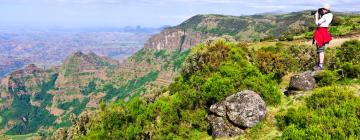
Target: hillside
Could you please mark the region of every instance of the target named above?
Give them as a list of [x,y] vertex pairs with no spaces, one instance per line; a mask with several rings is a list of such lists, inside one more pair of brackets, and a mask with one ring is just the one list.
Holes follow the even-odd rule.
[[[51,136],[56,128],[58,130],[55,136],[73,138],[84,136],[84,139],[113,139],[127,137],[128,139],[199,138],[210,138],[209,125],[205,118],[209,111],[210,105],[221,100],[227,96],[246,89],[259,93],[266,103],[270,114],[258,127],[245,130],[245,137],[256,137],[257,133],[264,135],[263,131],[271,131],[271,138],[281,135],[277,129],[275,117],[281,107],[288,106],[297,106],[291,102],[298,97],[287,97],[282,93],[287,89],[288,82],[286,78],[291,76],[295,73],[311,69],[314,64],[312,57],[316,54],[314,48],[306,44],[307,38],[311,33],[313,28],[307,26],[312,23],[310,14],[306,11],[280,15],[231,16],[215,15],[196,15],[178,26],[166,28],[163,32],[153,36],[146,42],[144,48],[119,64],[117,61],[91,53],[76,52],[67,57],[61,66],[45,70],[32,65],[21,70],[26,72],[15,72],[7,76],[1,86],[1,109],[0,114],[2,118],[0,124],[3,133],[10,135],[37,133],[43,136]],[[357,72],[357,63],[349,64],[352,60],[347,59],[341,62],[336,61],[343,56],[335,56],[335,49],[331,49],[327,55],[331,56],[327,67],[331,70],[330,74],[342,71],[342,75],[326,75],[331,84],[340,85],[348,84],[356,89],[357,77],[348,73]],[[360,15],[339,15],[340,22],[332,27],[332,32],[340,36],[356,34],[359,30]],[[347,46],[359,46],[355,43]],[[18,75],[14,79],[11,75]],[[282,128],[288,127],[286,123]]]
[[[155,69],[160,71],[159,77],[162,71],[169,71],[173,73],[168,79],[176,79],[173,83],[171,80],[156,91],[145,91],[143,97],[124,100],[128,103],[121,102],[107,105],[103,104],[96,112],[97,116],[93,118],[93,113],[84,113],[79,118],[71,128],[58,130],[54,138],[107,139],[127,138],[132,139],[211,139],[210,125],[206,118],[211,104],[221,100],[227,96],[245,89],[253,90],[260,94],[267,104],[268,114],[264,120],[254,127],[245,130],[239,139],[252,139],[299,138],[308,132],[313,132],[308,138],[313,138],[319,134],[318,138],[330,137],[339,138],[336,133],[342,133],[341,138],[357,138],[360,133],[350,130],[358,127],[357,113],[358,102],[359,83],[357,74],[350,73],[359,73],[357,63],[352,63],[356,58],[342,60],[343,55],[334,52],[347,52],[347,49],[359,48],[359,41],[347,42],[341,47],[329,49],[327,55],[327,67],[329,71],[317,74],[317,89],[309,91],[302,91],[294,97],[284,94],[289,85],[289,77],[297,73],[311,69],[314,63],[315,48],[308,45],[306,40],[312,29],[304,25],[299,31],[287,28],[277,36],[276,32],[266,32],[282,41],[264,39],[269,41],[250,43],[238,43],[230,42],[236,40],[236,35],[227,33],[219,42],[214,37],[226,34],[216,34],[213,32],[195,31],[206,22],[210,26],[215,18],[232,19],[245,17],[238,17],[214,15],[198,15],[178,26],[169,28],[154,36],[146,43],[144,48],[120,65],[129,69],[137,73],[146,73]],[[310,102],[308,98],[319,100],[328,100],[334,96],[341,99],[337,103],[323,107],[324,111],[333,108],[347,112],[354,123],[349,129],[330,125],[330,121],[337,119],[341,122],[347,122],[346,118],[339,116],[333,119],[318,120],[328,122],[320,127],[331,128],[323,130],[307,130],[295,121],[288,122],[285,118],[295,119],[299,116],[307,114],[305,110],[310,110],[315,106],[322,106],[322,102]],[[338,36],[353,34],[358,32],[359,15],[339,15],[338,19],[347,19],[332,27],[332,31]],[[280,21],[291,15],[299,20],[307,16],[307,11],[285,15],[278,15]],[[317,122],[305,121],[306,125],[316,128]],[[311,117],[317,117],[323,112],[314,110]],[[345,108],[347,101],[352,101],[354,108]],[[331,91],[335,91],[330,96],[323,95]],[[82,121],[92,117],[90,123]],[[193,45],[199,43],[204,42],[193,49]],[[214,28],[229,28],[222,25]],[[325,115],[331,118],[331,112]],[[297,114],[292,115],[294,108]],[[282,38],[284,34],[290,38]],[[283,25],[278,27],[293,27]],[[234,29],[235,33],[241,29]],[[356,52],[350,56],[357,56]],[[312,104],[312,106],[305,106],[305,104]],[[339,89],[345,89],[341,93]],[[339,130],[334,133],[333,129]],[[303,17],[296,14],[305,15]],[[201,19],[197,23],[196,19]]]
[[55,67],[51,69],[47,70],[40,68],[33,64],[29,65],[23,69],[18,70],[13,72],[4,78],[0,86],[1,100],[1,128],[2,133],[11,134],[27,134],[42,131],[46,134],[52,130],[61,127],[70,125],[69,117],[73,114],[78,115],[87,108],[92,108],[97,106],[102,95],[100,94],[90,94],[95,90],[96,84],[108,78],[106,72],[117,68],[119,62],[107,58],[98,56],[94,53],[85,54],[81,52],[76,52],[68,57],[62,66],[58,68]]
[[[255,44],[275,44],[277,40],[285,42],[295,40],[295,42],[306,45],[311,45],[306,43],[308,39],[314,32],[313,20],[308,11],[298,12],[280,15],[265,15],[243,16],[206,15],[197,15],[189,19],[177,26],[167,28],[160,33],[153,36],[147,41],[142,49],[126,60],[120,66],[120,70],[115,74],[119,77],[115,77],[111,80],[117,81],[110,84],[115,85],[124,82],[123,78],[125,77],[125,81],[136,78],[139,74],[141,76],[154,70],[159,71],[159,75],[153,84],[148,85],[147,89],[151,89],[149,93],[156,95],[161,88],[171,83],[177,75],[181,66],[190,52],[189,49],[197,44],[210,41],[217,37],[221,36],[233,41],[245,41],[250,43],[255,42]],[[355,14],[336,13],[336,19],[331,29],[332,34],[336,37],[340,37],[345,35],[358,34],[360,27],[360,16]],[[345,39],[336,45],[339,45],[349,39]],[[247,36],[245,38],[238,37],[239,35]],[[260,36],[253,36],[258,34],[263,34]],[[263,42],[257,43],[259,41]]]
[[[304,71],[311,69],[313,61],[311,57],[315,50],[303,45],[288,45],[280,43],[274,46],[261,47],[257,50],[252,50],[247,44],[231,42],[221,39],[206,44],[200,44],[193,48],[175,81],[163,90],[158,98],[154,100],[150,100],[145,97],[134,98],[126,103],[122,102],[103,105],[95,113],[83,113],[74,123],[73,127],[58,130],[53,138],[58,139],[159,139],[210,139],[218,135],[213,133],[217,126],[228,125],[223,123],[213,126],[210,119],[213,104],[221,101],[228,96],[246,89],[254,91],[259,94],[266,104],[267,116],[254,126],[245,128],[234,125],[242,130],[239,135],[225,135],[225,138],[246,139],[321,139],[325,138],[334,139],[358,139],[360,135],[358,129],[360,125],[359,113],[360,75],[358,51],[351,51],[360,49],[360,40],[347,41],[339,47],[329,49],[326,70],[315,72],[314,77],[309,75],[314,82],[309,89],[298,89],[294,91],[291,82],[287,77],[295,78]],[[233,129],[226,126],[218,129],[226,134],[226,129]]]

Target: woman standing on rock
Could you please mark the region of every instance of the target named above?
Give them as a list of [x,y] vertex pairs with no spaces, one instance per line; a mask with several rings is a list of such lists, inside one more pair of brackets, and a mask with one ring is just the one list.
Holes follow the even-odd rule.
[[314,70],[323,70],[324,59],[325,55],[325,51],[327,44],[329,44],[332,39],[331,35],[329,32],[328,28],[333,19],[333,15],[330,10],[330,6],[329,4],[325,4],[324,7],[319,9],[315,14],[315,22],[317,26],[316,33],[315,31],[314,38],[314,43],[316,42],[318,57],[318,62],[317,66],[314,67]]

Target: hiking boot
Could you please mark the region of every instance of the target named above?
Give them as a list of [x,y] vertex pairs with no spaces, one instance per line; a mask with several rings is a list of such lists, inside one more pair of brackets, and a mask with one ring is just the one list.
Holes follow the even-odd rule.
[[314,72],[315,71],[318,71],[323,70],[323,67],[321,67],[317,65],[318,66],[313,67]]

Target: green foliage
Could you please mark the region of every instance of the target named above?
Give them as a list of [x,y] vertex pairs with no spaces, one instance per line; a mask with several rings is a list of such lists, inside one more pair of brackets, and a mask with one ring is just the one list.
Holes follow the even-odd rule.
[[273,73],[275,77],[273,77],[279,81],[280,81],[282,77],[288,73],[289,72],[294,71],[296,64],[296,59],[291,56],[283,47],[279,46],[274,47],[272,46],[272,47],[261,48],[261,49],[256,51],[253,58],[256,65],[263,73],[268,74],[269,74]]
[[86,87],[82,89],[81,88],[81,93],[84,95],[88,95],[96,90],[96,84],[94,80],[93,80],[89,82],[87,87]]
[[[360,16],[357,14],[348,15],[338,14],[340,15],[335,14],[333,23],[331,25],[329,29],[330,33],[335,36],[341,36],[349,34],[356,32],[360,29],[360,23],[359,25],[360,20]],[[306,32],[299,32],[300,34],[295,38],[299,38],[312,39],[315,29],[316,29],[315,24],[311,24]]]
[[106,95],[106,96],[102,98],[106,101],[109,101],[115,97],[119,98],[117,99],[122,99],[126,97],[133,92],[138,89],[152,81],[156,80],[159,75],[159,71],[153,71],[147,74],[142,77],[137,78],[132,80],[129,80],[127,84],[119,88],[115,88],[112,84],[107,84],[99,91],[105,91]]
[[187,51],[179,52],[181,51],[176,51],[172,54],[172,58],[173,70],[176,71],[181,68],[182,65],[185,61],[187,57],[190,53],[190,50],[185,50]]
[[342,63],[349,62],[356,65],[356,64],[360,64],[360,41],[358,40],[349,40],[351,41],[347,41],[342,44],[341,47],[337,48],[337,58],[338,58],[340,62],[338,63]]
[[46,82],[45,81],[42,85],[41,83],[41,88],[40,92],[39,92],[35,94],[34,99],[36,101],[41,101],[41,105],[39,105],[43,108],[51,104],[51,103],[53,96],[54,95],[49,94],[48,91],[54,89],[55,89],[55,83],[57,79],[58,75],[59,74],[53,74],[51,77],[50,81]]
[[351,15],[349,16],[335,16],[334,21],[335,21],[330,28],[330,31],[332,35],[345,35],[357,30],[360,29],[360,24],[359,26],[360,18],[358,15]]
[[245,89],[253,90],[259,93],[269,105],[274,105],[279,104],[281,95],[276,81],[272,80],[270,76],[264,75],[246,59],[247,53],[246,47],[241,44],[230,43],[223,40],[219,40],[207,45],[199,45],[193,49],[190,56],[186,61],[179,77],[167,88],[168,96],[159,97],[155,102],[146,102],[136,97],[131,99],[126,104],[120,103],[117,105],[112,104],[107,107],[101,105],[101,111],[93,121],[90,133],[86,134],[85,139],[115,139],[119,138],[130,139],[199,139],[209,137],[207,133],[208,129],[208,123],[205,118],[208,113],[206,108],[229,95]]
[[325,71],[321,71],[317,73],[315,77],[317,85],[320,86],[326,86],[334,84],[339,78],[339,76],[337,72],[335,71],[323,70]]
[[72,113],[76,114],[74,115],[79,115],[86,107],[86,106],[90,99],[87,97],[86,97],[81,101],[78,99],[73,99],[71,102],[67,102],[59,103],[57,107],[64,110],[69,110],[72,106]]
[[252,55],[251,60],[259,68],[262,73],[267,74],[273,74],[275,79],[279,82],[283,76],[291,72],[295,72],[304,71],[311,69],[315,64],[315,52],[314,47],[306,46],[286,46],[279,43],[274,46],[264,47],[257,50],[253,50],[251,54]]
[[[310,39],[311,38],[315,28],[315,25],[312,17],[307,10],[303,12],[295,12],[283,15],[264,15],[242,16],[239,17],[235,16],[228,16],[211,14],[209,15],[198,15],[193,17],[176,27],[182,30],[187,31],[196,31],[205,34],[213,36],[229,35],[234,37],[238,40],[256,41],[274,39],[278,39],[286,41],[290,41],[297,38],[302,38],[306,37]],[[357,21],[351,21],[347,22],[337,22],[337,29],[341,34],[345,34],[354,31],[358,28]],[[353,17],[349,16],[349,19],[357,19],[358,15]],[[348,29],[344,30],[345,27],[350,27],[350,32]],[[346,17],[344,14],[338,17]],[[293,37],[297,35],[300,37]]]
[[131,58],[132,59],[136,61],[134,62],[139,62],[143,60],[143,56],[146,54],[146,50],[144,48],[140,50],[135,53]]
[[360,106],[360,98],[354,95],[354,91],[350,90],[345,87],[339,87],[333,86],[331,87],[326,87],[315,90],[311,96],[306,98],[306,106],[302,106],[298,108],[292,108],[285,112],[283,112],[277,115],[278,126],[284,131],[280,139],[359,139],[360,133],[360,120],[358,117],[357,112]]
[[45,82],[40,85],[41,91],[35,94],[34,99],[36,101],[41,101],[40,107],[32,106],[30,102],[30,95],[16,95],[17,91],[22,90],[26,91],[25,87],[21,87],[13,89],[8,92],[13,95],[13,100],[10,108],[1,111],[0,114],[3,118],[2,125],[11,119],[15,119],[16,121],[15,126],[5,133],[13,135],[22,134],[34,133],[42,126],[50,126],[55,121],[56,117],[50,114],[45,108],[46,106],[51,105],[52,95],[48,93],[49,90],[54,89],[55,84],[58,74],[53,74],[49,81]]
[[75,99],[70,102],[65,102],[59,103],[57,107],[64,110],[67,110],[71,107],[75,107],[79,105],[80,105],[80,103],[79,99]]
[[79,115],[86,107],[87,103],[91,100],[87,97],[83,99],[79,105],[75,106],[74,107],[73,112],[75,115]]
[[101,113],[97,114],[94,119],[95,120],[91,127],[90,132],[88,135],[80,139],[86,140],[101,139],[122,139],[126,137],[127,133],[125,130],[126,123],[123,123],[127,121],[127,116],[125,111],[123,107],[120,105],[111,104],[111,105],[104,108]]
[[340,66],[341,69],[343,73],[343,76],[349,78],[359,78],[360,76],[360,64],[356,65],[353,64],[348,62],[346,62]]
[[156,58],[166,58],[167,57],[167,53],[165,49],[161,49],[163,50],[158,51],[157,50],[154,54]]
[[55,120],[55,116],[52,115],[44,108],[32,106],[30,103],[30,96],[28,95],[22,95],[18,96],[15,96],[13,102],[10,109],[3,110],[1,113],[1,116],[6,116],[6,119],[14,119],[18,120],[14,127],[9,130],[6,134],[12,135],[23,134],[33,133],[37,131],[41,126],[48,126],[52,124]]
[[336,54],[337,60],[338,58],[337,65],[339,66],[343,73],[343,76],[349,78],[359,78],[360,76],[360,41],[358,40],[349,40],[351,41],[347,41],[342,44],[341,47],[337,48]]

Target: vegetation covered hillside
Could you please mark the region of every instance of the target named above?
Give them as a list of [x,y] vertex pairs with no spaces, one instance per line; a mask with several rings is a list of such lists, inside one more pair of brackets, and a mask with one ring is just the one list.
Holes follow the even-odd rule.
[[98,56],[93,53],[85,54],[81,52],[77,52],[67,58],[65,63],[59,68],[54,68],[46,70],[39,68],[33,64],[28,66],[23,69],[12,72],[11,74],[4,78],[0,86],[0,91],[1,95],[0,102],[0,118],[1,133],[9,135],[29,134],[38,132],[42,135],[46,135],[51,134],[53,130],[62,127],[71,125],[69,118],[79,115],[82,111],[96,107],[103,94],[92,94],[96,89],[96,85],[100,83],[108,78],[107,73],[118,67],[118,62],[110,59]]
[[[185,30],[190,30],[204,34],[208,34],[214,36],[228,35],[233,36],[236,40],[259,41],[261,40],[282,39],[292,40],[294,36],[303,34],[305,32],[312,32],[315,28],[313,15],[310,15],[310,11],[304,11],[300,12],[295,12],[287,14],[277,15],[264,15],[242,16],[209,15],[198,15],[191,18],[174,28]],[[357,30],[360,28],[359,25],[360,20],[359,15],[353,14],[338,13],[334,13],[335,17],[331,31],[333,35],[343,35],[348,34]]]
[[[206,15],[198,15],[191,18],[177,26],[168,28],[156,35],[150,38],[145,44],[144,48],[139,51],[122,63],[119,70],[115,72],[108,84],[118,88],[127,84],[129,80],[137,79],[155,71],[159,74],[149,83],[140,85],[129,92],[126,92],[126,98],[130,98],[136,95],[148,95],[148,98],[154,98],[158,95],[162,88],[173,82],[186,58],[189,54],[191,48],[197,44],[211,41],[214,38],[221,36],[233,41],[254,41],[253,48],[258,48],[264,44],[276,44],[276,41],[279,40],[286,44],[287,40],[291,44],[305,44],[301,42],[308,39],[314,32],[313,18],[309,13],[311,11],[303,11],[280,15],[265,15],[243,16]],[[359,34],[359,29],[360,15],[356,14],[335,13],[336,17],[331,28],[332,33],[336,35],[344,35]],[[313,61],[306,66],[300,70],[304,70],[312,67]],[[293,56],[285,56],[288,58],[276,58],[279,59],[287,59],[291,57],[298,57],[300,54],[293,54]],[[292,50],[300,53],[303,51],[312,51],[308,49],[304,50]],[[265,52],[260,52],[254,55],[261,57]],[[259,69],[267,69],[271,66],[264,66]],[[278,78],[284,75],[284,73],[278,73]],[[253,38],[258,34],[264,34],[259,37]],[[212,30],[221,32],[222,33],[210,32]],[[308,56],[302,59],[310,59],[310,56]],[[296,42],[289,41],[294,39]],[[285,67],[282,69],[291,69]],[[238,35],[246,37],[242,38]],[[297,68],[297,66],[293,66],[293,68]],[[264,43],[257,43],[259,41]]]
[[[192,49],[190,54],[181,70],[181,75],[175,81],[162,91],[160,96],[155,100],[148,100],[144,98],[134,98],[126,103],[122,102],[116,102],[108,105],[104,104],[96,111],[96,115],[85,114],[74,123],[81,125],[74,125],[68,129],[63,129],[57,132],[54,138],[87,139],[211,139],[209,125],[205,118],[209,112],[210,105],[221,100],[229,95],[245,89],[253,90],[260,94],[268,106],[268,113],[263,121],[253,128],[247,129],[244,135],[240,135],[237,139],[356,139],[360,138],[360,116],[359,112],[360,106],[359,101],[360,83],[359,79],[360,69],[357,57],[344,58],[349,55],[355,56],[359,55],[359,51],[350,51],[360,49],[360,41],[354,40],[346,42],[340,47],[329,49],[327,63],[334,60],[335,67],[327,66],[328,70],[316,72],[317,86],[316,90],[305,91],[295,96],[282,94],[281,89],[288,81],[285,76],[278,79],[276,74],[284,72],[284,76],[305,69],[313,59],[304,59],[300,57],[290,57],[293,59],[283,59],[290,55],[301,55],[295,50],[302,51],[301,56],[311,55],[312,50],[304,51],[307,46],[303,46],[279,44],[255,50],[250,48],[247,44],[230,42],[221,39],[207,44],[201,44]],[[266,60],[274,60],[274,56],[282,61],[264,61],[269,63],[270,69],[261,69],[259,62]],[[266,52],[270,54],[260,58],[251,54]],[[283,67],[298,66],[293,69],[283,69]],[[91,120],[85,122],[86,118]]]

